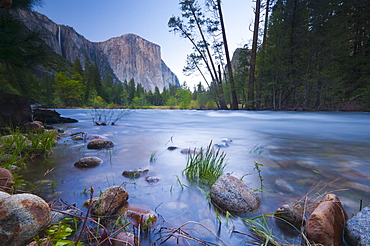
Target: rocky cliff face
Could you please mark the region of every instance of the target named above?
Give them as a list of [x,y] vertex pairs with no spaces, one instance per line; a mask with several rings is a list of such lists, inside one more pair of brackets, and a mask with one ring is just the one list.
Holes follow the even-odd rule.
[[158,87],[161,92],[164,88],[168,88],[170,84],[179,86],[179,82],[177,77],[166,65],[162,60],[160,46],[150,42],[134,34],[126,34],[119,37],[112,38],[104,42],[95,43],[88,40],[77,32],[71,27],[63,25],[58,25],[45,16],[36,12],[27,10],[18,10],[18,14],[20,18],[30,29],[40,32],[47,45],[55,52],[73,63],[78,56],[83,66],[86,58],[88,58],[92,64],[95,60],[101,70],[101,74],[104,75],[103,71],[107,70],[117,82],[121,82],[128,81],[133,78],[136,83],[141,83],[145,90],[149,90],[154,91],[154,87]]

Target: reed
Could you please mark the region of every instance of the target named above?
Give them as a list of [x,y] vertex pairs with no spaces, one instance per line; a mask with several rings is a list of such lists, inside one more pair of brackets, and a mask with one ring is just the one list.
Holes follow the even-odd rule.
[[194,153],[189,153],[186,167],[183,171],[189,181],[208,186],[210,186],[222,175],[225,168],[227,164],[225,160],[226,154],[218,148],[217,150],[212,147],[212,140],[205,150],[202,148],[198,151],[194,150]]
[[24,133],[16,129],[11,131],[9,135],[1,136],[0,139],[0,157],[1,155],[0,164],[1,167],[7,168],[13,165],[18,166],[26,165],[26,162],[36,156],[45,155],[49,154],[56,142],[58,132],[54,130],[46,130],[36,134],[32,132]]

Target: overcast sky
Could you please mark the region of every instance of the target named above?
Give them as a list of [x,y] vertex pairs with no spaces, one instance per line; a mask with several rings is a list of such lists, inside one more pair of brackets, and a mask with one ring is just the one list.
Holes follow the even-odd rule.
[[[181,38],[177,35],[170,32],[167,23],[171,16],[181,16],[180,5],[178,0],[109,0],[103,1],[99,0],[45,0],[42,6],[33,9],[45,15],[56,23],[71,26],[80,34],[89,40],[95,42],[105,41],[113,37],[117,37],[127,33],[131,33],[136,34],[147,40],[157,44],[161,46],[162,59],[167,65],[178,77],[181,84],[186,81],[190,88],[201,81],[201,77],[188,76],[184,76],[182,72],[186,59],[186,55],[192,52],[190,43],[185,39]],[[224,0],[223,7],[224,17],[230,52],[232,52],[237,48],[251,42],[252,34],[250,26],[253,20],[253,7],[255,3],[250,0]]]

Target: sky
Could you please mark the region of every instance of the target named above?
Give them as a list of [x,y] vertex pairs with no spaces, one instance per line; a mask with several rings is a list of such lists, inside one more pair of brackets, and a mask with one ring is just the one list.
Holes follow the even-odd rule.
[[[43,6],[37,6],[33,10],[43,14],[56,23],[73,27],[76,31],[87,39],[93,42],[100,42],[129,33],[135,34],[153,43],[160,45],[162,59],[167,65],[177,76],[181,84],[185,81],[191,89],[200,82],[205,85],[200,76],[185,76],[182,71],[186,63],[186,56],[192,52],[192,47],[189,41],[169,31],[167,24],[169,19],[173,16],[181,16],[179,0],[104,0],[44,0]],[[223,11],[230,54],[237,48],[251,43],[252,35],[252,24],[254,15],[252,6],[254,6],[253,0],[223,0]]]

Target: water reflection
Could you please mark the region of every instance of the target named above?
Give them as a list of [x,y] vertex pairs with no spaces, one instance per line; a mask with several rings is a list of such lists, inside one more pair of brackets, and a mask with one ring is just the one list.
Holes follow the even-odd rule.
[[[325,187],[320,193],[333,192],[340,197],[350,217],[358,211],[360,198],[365,206],[369,204],[370,180],[369,162],[370,156],[370,115],[366,113],[306,112],[187,111],[175,110],[136,110],[113,126],[95,126],[90,119],[91,110],[81,109],[60,109],[61,116],[79,119],[78,123],[55,126],[66,129],[49,160],[32,165],[23,175],[25,179],[36,180],[40,179],[46,170],[54,168],[53,172],[44,178],[58,181],[54,193],[47,189],[41,194],[46,200],[63,199],[80,207],[88,197],[87,189],[92,185],[96,191],[104,190],[110,186],[123,184],[130,195],[129,203],[139,204],[152,210],[156,209],[165,222],[177,227],[188,221],[204,222],[227,243],[238,246],[241,241],[248,244],[241,235],[229,234],[233,230],[245,232],[248,230],[240,218],[231,218],[227,224],[223,216],[221,225],[216,215],[204,193],[188,183],[182,172],[186,164],[186,156],[179,151],[184,148],[195,148],[206,147],[212,140],[215,144],[225,138],[232,139],[228,147],[221,149],[227,153],[228,165],[224,171],[239,178],[243,177],[243,181],[254,190],[260,188],[260,180],[257,172],[253,170],[255,161],[264,165],[262,171],[264,191],[261,195],[261,206],[257,214],[263,213],[270,214],[282,205],[301,198],[315,185],[320,184]],[[77,132],[84,132],[90,135],[102,135],[114,142],[115,146],[112,150],[87,150],[85,141],[72,141],[70,135]],[[122,176],[122,171],[137,168],[149,168],[148,175],[157,177],[161,180],[156,183],[148,183],[144,176],[134,180]],[[90,169],[79,169],[72,166],[78,159],[86,156],[96,156],[104,160],[100,166]],[[179,148],[172,151],[167,150],[168,146],[175,146]],[[272,223],[274,230],[279,234],[279,229]],[[154,154],[155,161],[149,162]],[[294,235],[291,240],[297,240]]]

